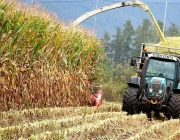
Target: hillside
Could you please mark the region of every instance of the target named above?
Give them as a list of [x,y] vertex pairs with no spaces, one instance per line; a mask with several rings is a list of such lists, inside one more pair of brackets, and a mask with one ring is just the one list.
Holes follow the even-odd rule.
[[[137,7],[133,8],[134,7],[124,7],[126,8],[122,8],[116,9],[102,13],[96,16],[96,18],[95,31],[98,37],[102,37],[105,30],[107,30],[111,35],[115,33],[116,29],[115,30],[116,26],[122,27],[126,20],[130,19],[132,22],[133,27],[136,28],[142,23],[142,19],[146,18],[150,18],[148,14],[149,13],[146,13],[141,9]],[[50,12],[55,13],[56,13],[59,18],[60,21],[63,21],[67,23],[67,24],[78,18],[80,16],[96,8],[96,0],[86,0],[82,1],[74,0],[62,0],[64,1],[58,0],[54,1],[50,0],[39,0],[39,2],[43,7],[47,8]],[[166,18],[165,23],[166,29],[170,26],[171,22],[172,22],[179,25],[180,21],[180,17],[179,13],[178,8],[180,4],[178,0],[177,0],[172,1],[174,2],[168,1],[167,5]],[[142,0],[142,2],[147,3],[148,6],[154,15],[157,21],[158,20],[164,21],[165,10],[166,0],[160,0],[156,1],[150,0]],[[94,21],[95,17],[91,17],[82,23],[81,25],[86,27],[92,30],[94,30]],[[98,8],[120,2],[120,1],[99,0],[98,3]],[[32,4],[32,0],[20,0],[24,2],[27,1]]]

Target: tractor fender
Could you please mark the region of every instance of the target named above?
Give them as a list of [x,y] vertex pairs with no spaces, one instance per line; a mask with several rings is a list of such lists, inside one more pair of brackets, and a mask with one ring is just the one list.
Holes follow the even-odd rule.
[[127,83],[129,85],[127,86],[138,88],[140,88],[140,81],[141,77],[135,76],[133,76],[129,79],[131,80]]
[[173,89],[173,93],[176,94],[180,94],[180,89]]

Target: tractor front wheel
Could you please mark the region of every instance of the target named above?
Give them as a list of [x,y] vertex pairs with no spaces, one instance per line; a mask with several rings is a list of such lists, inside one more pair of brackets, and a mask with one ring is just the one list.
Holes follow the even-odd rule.
[[129,114],[127,115],[131,115],[139,113],[139,110],[137,106],[136,105],[137,96],[139,89],[140,88],[127,87],[125,91],[124,97],[123,98],[122,111],[125,111]]
[[174,94],[172,95],[171,96],[169,102],[169,111],[170,117],[174,118],[172,119],[180,118],[180,94]]

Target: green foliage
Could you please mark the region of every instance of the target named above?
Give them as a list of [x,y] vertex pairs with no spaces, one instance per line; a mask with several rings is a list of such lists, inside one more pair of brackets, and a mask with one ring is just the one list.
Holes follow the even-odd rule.
[[135,72],[133,68],[126,64],[120,64],[110,63],[112,64],[108,67],[111,68],[111,77],[107,78],[110,80],[106,82],[103,85],[104,96],[105,100],[110,101],[122,102],[122,98],[124,94],[125,89],[127,85],[126,83],[128,82],[131,76],[135,74]]
[[166,36],[171,37],[176,37],[180,36],[180,26],[177,25],[173,23],[171,23],[171,26],[167,29],[166,33],[165,31]]
[[106,31],[104,31],[104,36],[103,41],[104,51],[106,54],[109,60],[113,60],[113,49],[111,45],[110,40],[111,39],[109,33]]
[[101,84],[108,83],[109,80],[110,82],[111,77],[112,79],[113,73],[111,65],[111,61],[106,57],[103,61],[102,60],[100,64],[99,62],[99,64],[101,68],[101,72],[99,73],[99,77],[98,82],[99,82],[103,83]]
[[163,30],[164,23],[162,21],[158,20],[157,22],[161,30],[162,32]]
[[118,27],[116,27],[116,35],[113,36],[114,40],[113,39],[111,43],[111,47],[113,50],[114,55],[113,58],[114,63],[115,62],[119,62],[121,59],[123,53],[122,48],[123,41],[122,38],[122,32],[120,28]]
[[119,64],[115,65],[115,66],[113,70],[114,77],[113,75],[114,82],[115,81],[121,83],[126,83],[135,72],[134,71],[132,67],[131,67],[127,64]]
[[113,82],[112,80],[107,83],[103,85],[103,90],[104,94],[103,98],[107,101],[114,102],[121,102],[122,100],[123,92],[126,86],[126,84],[121,83],[121,84],[117,82]]
[[107,42],[111,40],[110,39],[109,35],[106,31],[104,34],[105,50],[108,57],[111,60],[118,63],[124,63],[128,60],[132,53],[132,49],[133,37],[135,33],[135,32],[132,25],[130,20],[127,20],[125,24],[124,23],[124,28],[123,32],[119,27],[116,27],[116,33],[117,34],[113,35],[113,40],[111,42]]
[[136,30],[136,36],[133,44],[135,47],[134,54],[135,56],[139,56],[140,55],[141,43],[157,43],[158,39],[155,28],[154,27],[149,19],[144,19],[142,22],[142,26],[139,26]]
[[122,35],[123,42],[122,46],[122,50],[124,54],[120,57],[122,57],[120,62],[127,61],[132,54],[132,48],[131,44],[133,43],[133,37],[135,34],[135,32],[132,25],[130,20],[127,20],[125,24],[124,25],[124,29]]

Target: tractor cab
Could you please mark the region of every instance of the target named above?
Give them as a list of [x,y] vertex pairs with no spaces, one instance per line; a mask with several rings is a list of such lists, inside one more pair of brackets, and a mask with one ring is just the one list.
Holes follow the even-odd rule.
[[174,88],[176,85],[176,67],[175,67],[177,62],[173,61],[162,61],[156,58],[149,58],[149,59],[145,68],[144,69],[144,80],[143,78],[144,83],[142,84],[145,84],[145,82],[149,84],[150,89],[154,89],[151,87],[154,85],[153,83],[155,83],[155,85],[157,85],[161,83],[161,89],[167,87]]
[[[170,87],[173,89],[179,89],[178,84],[180,77],[180,61],[179,57],[172,56],[168,54],[163,54],[158,53],[158,47],[161,47],[159,46],[152,46],[150,43],[149,46],[157,48],[156,49],[156,51],[147,51],[147,48],[145,48],[145,45],[148,46],[148,44],[143,44],[142,47],[142,49],[140,57],[134,57],[131,60],[131,66],[136,66],[137,68],[139,82],[138,83],[143,89],[147,83],[150,84],[155,80],[152,79],[156,79],[154,77],[161,79],[161,81],[164,81],[164,85],[165,83],[166,87]],[[136,60],[138,58],[141,60],[137,63]],[[169,50],[170,50],[170,48],[162,47]]]

